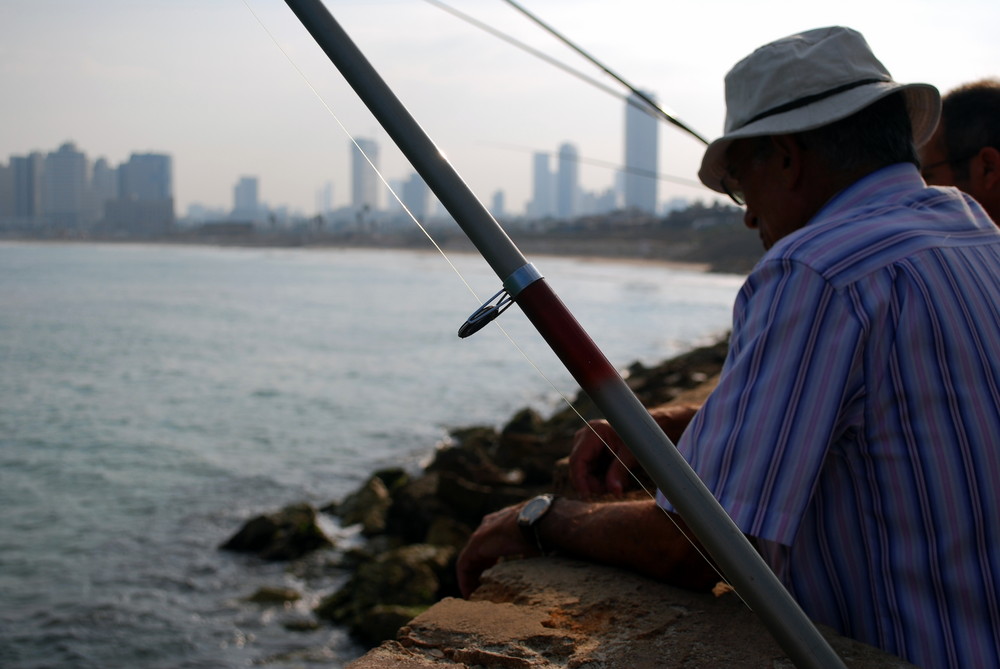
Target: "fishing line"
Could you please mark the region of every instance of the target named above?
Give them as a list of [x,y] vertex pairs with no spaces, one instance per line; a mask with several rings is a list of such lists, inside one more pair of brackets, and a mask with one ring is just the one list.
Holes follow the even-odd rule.
[[256,12],[251,8],[246,0],[241,0],[243,4],[255,19],[271,40],[298,74],[313,94],[349,139],[404,211],[440,254],[477,301],[481,301],[477,293],[429,232],[412,213],[375,165],[371,159],[302,70],[281,45]]
[[508,0],[511,5],[549,33],[555,36],[583,57],[630,90],[639,100],[621,94],[616,90],[529,45],[438,0],[424,0],[427,2],[478,28],[487,32],[530,54],[547,62],[593,86],[660,120],[665,120],[686,132],[704,144],[709,144],[708,140],[679,119],[671,112],[665,110],[645,93],[635,87],[548,25],[519,5]]
[[[625,166],[609,161],[577,156],[571,161],[583,164],[588,164],[647,177],[680,185],[693,187],[705,190],[705,186],[699,181],[668,175],[645,169]],[[552,155],[551,151],[537,149],[530,147],[501,142],[480,142],[484,145],[515,151],[533,153],[544,153],[548,155]]]
[[509,4],[552,35],[617,81],[623,85],[657,112],[666,120],[694,137],[707,146],[709,141],[677,118],[674,114],[665,110],[661,107],[645,93],[628,82],[609,68],[546,23],[513,0],[504,0]]
[[429,4],[433,5],[454,16],[538,58],[595,87],[658,119],[669,115],[658,109],[656,113],[650,108],[648,103],[639,101],[629,96],[623,95],[618,91],[590,76],[529,45],[438,0],[424,0]]
[[[407,207],[353,136],[302,70],[298,66],[257,14],[249,5],[246,0],[241,0],[247,9],[341,129],[347,136],[394,198],[444,259],[477,301],[481,301],[476,292],[444,250]],[[604,445],[635,481],[641,490],[655,502],[655,494],[648,489],[641,480],[621,458],[579,411],[565,393],[561,391],[528,354],[498,322],[494,324],[526,361]],[[730,583],[704,552],[700,546],[678,523],[667,511],[661,508],[662,513],[675,527],[701,557],[705,560],[724,583]],[[733,589],[733,591],[749,610],[749,604]]]

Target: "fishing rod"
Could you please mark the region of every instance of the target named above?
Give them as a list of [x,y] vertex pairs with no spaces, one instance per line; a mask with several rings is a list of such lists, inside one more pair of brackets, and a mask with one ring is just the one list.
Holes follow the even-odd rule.
[[690,134],[707,146],[710,142],[674,115],[661,107],[645,93],[631,84],[559,32],[522,6],[513,0],[504,0],[510,5],[575,51],[624,86],[663,117],[664,119]]
[[797,666],[812,668],[844,667],[844,664],[651,416],[615,369],[536,269],[525,258],[337,22],[320,0],[285,0],[287,4],[453,217],[500,279],[504,288],[475,312],[461,329],[466,337],[495,318],[512,303],[516,303],[631,450],[713,558]]

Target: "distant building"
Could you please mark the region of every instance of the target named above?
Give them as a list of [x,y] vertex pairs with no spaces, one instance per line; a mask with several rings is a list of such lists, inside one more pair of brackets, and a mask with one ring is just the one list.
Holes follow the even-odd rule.
[[105,158],[101,158],[94,162],[91,181],[91,196],[90,207],[95,221],[104,219],[107,203],[118,199],[120,182],[119,172],[118,168],[111,167]]
[[561,219],[567,219],[575,217],[578,213],[579,183],[579,161],[578,152],[575,146],[565,142],[559,147],[558,158],[558,169],[556,181],[556,216]]
[[42,214],[42,197],[44,162],[44,158],[40,152],[34,152],[26,156],[11,156],[10,165],[14,182],[14,216],[25,221],[39,221]]
[[326,215],[333,211],[334,189],[333,183],[328,181],[316,192],[316,211],[321,216]]
[[133,199],[148,202],[172,200],[173,196],[172,181],[172,160],[170,155],[150,153],[132,153],[127,163],[122,164],[119,169],[119,198],[124,199]]
[[491,208],[491,212],[494,218],[499,220],[505,217],[505,195],[502,190],[498,190],[493,194]]
[[172,159],[170,155],[154,153],[132,153],[128,161],[118,166],[118,198],[105,202],[102,232],[119,235],[147,237],[167,233],[176,223],[174,208],[172,168]]
[[233,190],[233,208],[230,218],[234,220],[254,222],[261,218],[261,210],[259,198],[259,182],[257,177],[251,176],[242,176],[238,181]]
[[662,211],[663,214],[667,215],[674,211],[684,210],[690,206],[688,200],[682,197],[672,197],[664,203]]
[[528,207],[528,218],[541,219],[551,217],[555,214],[554,179],[550,166],[550,155],[545,152],[535,152],[533,156],[533,182],[532,199]]
[[0,163],[0,226],[5,227],[13,222],[15,209],[14,192],[14,172],[12,166]]
[[417,220],[422,222],[426,220],[428,213],[428,205],[430,193],[430,189],[420,175],[415,173],[410,176],[408,180],[402,184],[401,193],[401,197],[403,204]]
[[44,219],[49,225],[60,229],[81,230],[93,221],[92,211],[89,205],[89,178],[88,161],[86,155],[78,150],[72,142],[66,142],[57,151],[48,153],[45,158],[43,170],[42,205]]
[[378,198],[379,192],[377,175],[372,165],[378,168],[378,147],[374,140],[357,137],[351,145],[352,165],[352,181],[351,206],[358,212],[376,212],[380,209]]
[[608,213],[617,209],[618,192],[613,188],[609,188],[601,192],[585,192],[581,193],[578,215],[599,215]]
[[[629,96],[625,111],[625,148],[623,177],[624,183],[624,206],[653,214],[657,212],[658,135],[659,121],[641,108],[649,105],[634,93]],[[647,98],[655,101],[652,95],[644,92]]]
[[192,203],[187,206],[186,214],[187,222],[190,224],[221,221],[228,217],[228,213],[224,208],[214,207],[209,207],[199,203]]

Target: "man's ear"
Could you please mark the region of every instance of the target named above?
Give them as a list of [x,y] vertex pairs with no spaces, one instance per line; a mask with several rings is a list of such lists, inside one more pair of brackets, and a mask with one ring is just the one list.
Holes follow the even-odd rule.
[[978,157],[981,164],[979,177],[980,177],[986,190],[995,191],[1000,191],[1000,150],[993,147],[984,147],[979,151]]
[[803,161],[804,157],[802,147],[797,137],[793,135],[777,135],[771,137],[773,144],[776,161],[783,184],[786,188],[795,189],[801,184],[804,168]]

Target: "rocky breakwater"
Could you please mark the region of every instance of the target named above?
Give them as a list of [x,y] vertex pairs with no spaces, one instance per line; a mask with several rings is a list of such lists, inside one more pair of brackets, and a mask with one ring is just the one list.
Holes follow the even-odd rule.
[[[621,570],[552,557],[502,562],[485,573],[482,584],[469,600],[458,598],[454,560],[483,515],[544,491],[573,496],[566,474],[566,457],[581,420],[597,416],[588,398],[581,393],[568,408],[545,419],[532,409],[522,409],[501,430],[483,426],[458,429],[435,450],[431,463],[416,475],[397,468],[377,471],[351,496],[318,509],[302,503],[250,520],[222,548],[251,552],[267,560],[289,560],[289,571],[298,575],[344,569],[350,574],[341,587],[317,601],[308,620],[297,617],[284,626],[293,631],[308,631],[325,624],[345,626],[369,651],[349,665],[349,669],[480,669],[640,669],[656,667],[712,667],[769,668],[794,666],[759,620],[726,586],[711,594],[686,591]],[[722,340],[650,368],[635,364],[627,372],[626,381],[645,405],[701,403],[717,382],[728,344]],[[861,669],[912,667],[898,658],[820,628],[847,667]],[[355,528],[363,541],[347,550],[333,545],[321,528],[326,515],[337,518],[341,527]],[[287,587],[264,588],[247,599],[262,605],[294,602],[303,596]]]
[[[449,441],[436,449],[429,465],[415,475],[398,468],[375,472],[359,489],[346,498],[318,509],[303,503],[252,519],[221,547],[255,554],[266,560],[291,560],[290,569],[299,573],[317,569],[347,569],[350,575],[341,588],[321,599],[312,611],[316,625],[331,623],[347,627],[358,641],[370,647],[396,638],[400,628],[436,602],[458,595],[454,566],[458,552],[484,515],[542,492],[552,491],[570,495],[564,465],[574,433],[583,425],[577,413],[588,419],[598,414],[586,395],[579,393],[572,406],[545,418],[529,407],[520,411],[500,430],[482,425],[454,430]],[[625,374],[632,391],[648,406],[686,400],[698,402],[711,387],[724,361],[727,343],[723,341],[699,348],[651,368],[636,363]],[[336,517],[342,527],[357,526],[362,542],[346,550],[337,550],[321,528],[324,514]],[[278,588],[254,596],[266,599],[281,596],[294,599],[297,595]]]

